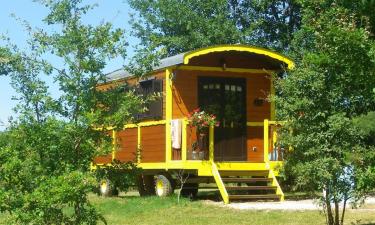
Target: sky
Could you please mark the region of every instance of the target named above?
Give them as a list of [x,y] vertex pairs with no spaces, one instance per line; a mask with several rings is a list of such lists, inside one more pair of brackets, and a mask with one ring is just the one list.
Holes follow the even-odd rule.
[[[42,21],[42,19],[47,15],[48,11],[44,6],[31,0],[1,0],[0,13],[0,35],[4,34],[10,37],[12,42],[16,44],[21,48],[25,48],[26,46],[27,35],[19,21],[18,21],[10,15],[14,14],[19,18],[27,21],[34,27],[46,28]],[[84,22],[95,25],[103,21],[113,23],[115,28],[119,27],[125,29],[126,33],[126,38],[129,44],[127,51],[128,56],[131,57],[133,46],[137,43],[137,39],[133,37],[130,37],[130,26],[128,22],[130,18],[131,9],[127,4],[125,0],[88,0],[84,3],[96,3],[99,5],[95,9],[89,12],[85,18]],[[4,76],[0,76],[0,130],[4,130],[7,125],[8,118],[11,116],[15,116],[12,110],[17,102],[11,98],[16,95],[10,84],[10,79]],[[105,69],[105,72],[109,72],[121,68],[124,63],[121,59],[117,59],[108,63]],[[54,96],[58,95],[58,89],[50,77],[45,80],[49,84],[51,94]],[[57,65],[61,64],[61,62],[51,57],[50,62]]]

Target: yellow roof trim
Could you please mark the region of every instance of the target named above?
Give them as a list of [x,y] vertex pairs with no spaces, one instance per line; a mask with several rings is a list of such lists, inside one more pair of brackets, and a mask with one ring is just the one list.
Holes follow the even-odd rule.
[[215,52],[234,51],[239,51],[265,55],[283,62],[287,64],[288,69],[294,69],[295,65],[293,61],[287,57],[275,52],[262,48],[252,46],[242,45],[220,45],[216,46],[213,46],[199,49],[189,52],[184,55],[184,64],[188,64],[190,60],[191,59],[198,56],[207,54]]

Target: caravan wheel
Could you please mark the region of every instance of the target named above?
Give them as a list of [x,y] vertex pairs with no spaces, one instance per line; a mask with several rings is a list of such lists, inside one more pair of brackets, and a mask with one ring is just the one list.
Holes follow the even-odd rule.
[[100,181],[99,186],[100,195],[106,197],[112,196],[113,192],[113,188],[110,181],[108,179],[104,179]]
[[155,184],[156,194],[157,196],[162,197],[168,196],[172,194],[173,193],[173,189],[171,180],[169,180],[166,176],[162,175],[157,175],[159,176],[156,176]]

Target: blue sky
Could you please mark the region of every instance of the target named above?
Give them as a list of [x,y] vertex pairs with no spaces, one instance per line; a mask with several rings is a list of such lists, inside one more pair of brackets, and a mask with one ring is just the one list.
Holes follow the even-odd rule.
[[[1,2],[0,13],[0,34],[5,34],[11,38],[12,42],[16,44],[22,48],[26,46],[27,35],[21,24],[9,15],[14,14],[21,19],[28,21],[33,26],[44,28],[42,20],[48,13],[47,9],[43,6],[31,0],[9,0]],[[129,47],[127,51],[129,57],[132,57],[132,47],[137,43],[137,39],[133,37],[130,37],[129,14],[131,11],[125,0],[89,0],[84,3],[96,3],[99,5],[94,10],[90,11],[85,19],[86,23],[94,24],[94,25],[104,21],[112,22],[115,27],[125,28],[127,35],[127,39],[129,43]],[[8,77],[0,76],[0,130],[4,129],[9,117],[13,115],[12,109],[16,104],[16,100],[11,100],[16,94],[12,88]],[[109,72],[121,67],[125,63],[120,59],[109,62],[105,70],[105,71]],[[58,91],[50,78],[45,79],[50,86],[50,91],[53,95],[57,95]],[[56,59],[52,59],[51,63],[59,64],[60,62]]]

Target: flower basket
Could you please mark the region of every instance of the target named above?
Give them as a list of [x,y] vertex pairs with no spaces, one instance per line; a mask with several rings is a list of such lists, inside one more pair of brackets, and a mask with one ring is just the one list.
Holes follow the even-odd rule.
[[217,121],[216,120],[216,116],[212,114],[209,114],[203,111],[202,110],[201,112],[199,108],[192,111],[194,112],[189,113],[188,118],[190,122],[190,128],[192,131],[192,127],[196,127],[196,142],[193,143],[191,147],[191,151],[189,153],[191,159],[196,160],[206,160],[208,159],[209,143],[209,128],[211,125],[214,126],[219,126],[219,122]]

